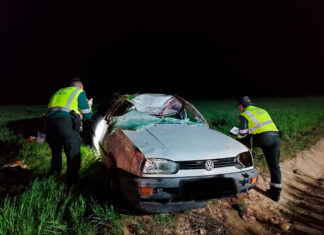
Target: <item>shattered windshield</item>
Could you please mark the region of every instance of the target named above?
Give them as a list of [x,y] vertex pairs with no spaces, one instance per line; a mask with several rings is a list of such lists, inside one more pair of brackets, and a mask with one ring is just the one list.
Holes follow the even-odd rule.
[[196,122],[189,121],[189,119],[185,119],[181,120],[176,118],[168,117],[157,117],[157,116],[135,110],[132,110],[121,116],[115,116],[111,118],[114,128],[122,129],[127,130],[137,130],[156,124],[183,124],[199,126],[205,126],[205,123],[200,121]]
[[179,97],[162,94],[142,94],[140,95],[125,95],[120,97],[115,103],[107,115],[107,119],[111,126],[111,130],[117,128],[127,130],[137,130],[155,124],[183,124],[201,126],[208,126],[208,124],[196,108],[194,107],[188,102]]

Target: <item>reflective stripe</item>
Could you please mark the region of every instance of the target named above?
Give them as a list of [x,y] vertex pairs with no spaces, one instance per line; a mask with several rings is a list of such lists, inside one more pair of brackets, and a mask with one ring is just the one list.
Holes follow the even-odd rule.
[[243,112],[246,113],[253,121],[256,125],[259,123],[255,117],[252,113],[246,110]]
[[239,138],[243,138],[247,136],[247,134],[240,134],[240,133],[236,136]]
[[244,129],[246,130],[239,130],[239,133],[244,135],[245,134],[249,132],[249,129]]
[[271,119],[270,115],[268,114],[266,110],[256,107],[252,106],[248,106],[241,114],[247,121],[248,123],[249,134],[259,134],[264,132],[273,131],[278,131],[274,123]]
[[48,105],[48,111],[60,111],[69,112],[73,110],[78,114],[80,114],[80,112],[78,104],[78,96],[82,91],[83,90],[76,87],[66,87],[59,90],[53,94]]
[[263,126],[274,122],[271,120],[265,122],[259,123],[255,117],[252,113],[246,110],[244,110],[245,115],[246,114],[251,118],[255,125],[253,128],[249,129],[249,133],[250,133]]
[[274,123],[272,122],[274,121],[270,120],[265,122],[259,123],[255,126],[249,130],[250,133],[261,127],[271,123]]
[[77,88],[70,94],[70,95],[66,104],[65,107],[66,108],[69,110],[70,110],[71,102],[72,104],[73,99],[79,91],[81,89]]
[[84,114],[91,113],[91,109],[89,108],[87,109],[85,109],[81,110],[81,113]]
[[271,181],[270,186],[278,188],[281,188],[281,184],[276,183],[272,183]]
[[53,111],[62,111],[69,112],[71,111],[67,108],[63,107],[52,107],[48,109],[48,112]]

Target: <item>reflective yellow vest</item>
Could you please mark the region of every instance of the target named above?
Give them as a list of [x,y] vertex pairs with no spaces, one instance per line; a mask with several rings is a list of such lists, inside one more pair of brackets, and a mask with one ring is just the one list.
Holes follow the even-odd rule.
[[52,96],[48,105],[48,111],[62,111],[69,112],[73,110],[78,114],[80,114],[80,112],[78,106],[78,96],[82,91],[83,90],[76,87],[67,87],[59,90],[55,93]]
[[240,114],[248,120],[248,134],[257,134],[269,131],[278,131],[277,127],[276,126],[273,122],[270,116],[266,110],[253,106],[249,106],[245,108],[245,110]]

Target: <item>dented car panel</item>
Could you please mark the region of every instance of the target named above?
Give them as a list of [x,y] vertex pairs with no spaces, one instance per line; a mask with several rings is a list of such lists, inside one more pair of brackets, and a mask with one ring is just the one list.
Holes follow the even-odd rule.
[[[184,210],[203,207],[207,201],[238,195],[254,187],[258,175],[253,166],[253,158],[249,150],[243,145],[237,141],[215,130],[210,129],[205,119],[194,106],[180,97],[160,94],[144,94],[132,96],[122,96],[110,106],[105,116],[101,116],[94,122],[93,131],[93,144],[100,153],[109,171],[114,173],[110,176],[118,182],[119,191],[132,207],[150,213],[158,213]],[[189,116],[195,119],[189,120]]]
[[117,129],[112,135],[106,136],[107,138],[103,142],[108,146],[110,146],[109,150],[111,155],[114,156],[115,163],[116,167],[124,170],[128,172],[137,176],[141,176],[142,175],[141,171],[141,167],[145,158],[143,154],[136,149],[134,145],[125,135],[122,131]]

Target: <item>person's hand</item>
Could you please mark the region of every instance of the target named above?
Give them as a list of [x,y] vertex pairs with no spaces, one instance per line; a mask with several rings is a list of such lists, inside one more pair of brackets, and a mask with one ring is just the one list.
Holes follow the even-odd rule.
[[93,98],[89,99],[88,102],[89,106],[92,106],[93,104]]

